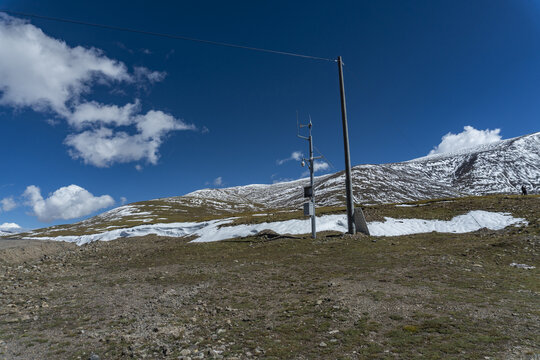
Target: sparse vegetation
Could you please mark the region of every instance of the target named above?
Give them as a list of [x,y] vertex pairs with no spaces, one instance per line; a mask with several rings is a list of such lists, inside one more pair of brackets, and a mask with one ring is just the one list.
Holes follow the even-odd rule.
[[[21,261],[1,253],[0,350],[6,358],[87,358],[93,352],[106,359],[139,358],[175,358],[205,353],[205,358],[220,357],[285,359],[290,358],[459,358],[482,359],[486,357],[525,359],[540,355],[539,269],[540,223],[540,197],[490,196],[454,199],[450,202],[433,201],[418,207],[373,206],[364,208],[369,222],[386,217],[450,218],[473,209],[509,212],[528,221],[528,227],[512,227],[499,231],[482,230],[467,234],[441,234],[435,233],[383,238],[373,242],[368,238],[323,234],[315,241],[304,235],[293,239],[282,238],[271,241],[254,237],[211,243],[190,244],[187,239],[150,236],[89,244],[81,247],[42,248],[46,251]],[[537,269],[527,270],[509,267],[512,262],[534,265]],[[247,213],[241,216],[246,221],[265,221],[264,217],[254,217]],[[275,219],[283,220],[296,213],[274,213]],[[321,214],[344,211],[338,208],[319,209]]]

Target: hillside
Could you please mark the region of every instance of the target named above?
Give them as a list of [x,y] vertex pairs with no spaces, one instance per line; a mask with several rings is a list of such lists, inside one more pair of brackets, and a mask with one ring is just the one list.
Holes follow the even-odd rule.
[[[540,193],[540,132],[454,153],[429,156],[404,162],[376,165],[360,165],[353,167],[353,189],[357,203],[367,206],[375,204],[396,203],[442,198],[451,198],[492,194],[518,194],[523,183],[531,193]],[[218,189],[203,189],[182,196],[145,201],[119,207],[78,223],[33,231],[19,236],[50,236],[90,234],[148,224],[203,221],[241,215],[251,222],[254,214],[273,214],[269,221],[302,217],[301,206],[304,201],[302,189],[309,179],[301,179],[293,181],[271,184],[256,184]],[[344,171],[316,177],[316,198],[318,206],[333,207],[345,206]]]
[[[439,198],[502,193],[519,194],[521,185],[525,185],[532,193],[540,192],[540,133],[536,133],[464,150],[457,153],[428,156],[404,162],[376,165],[359,165],[352,168],[353,184],[353,191],[357,203],[363,204],[384,203],[394,203]],[[196,198],[200,201],[225,201],[257,207],[261,205],[268,208],[296,208],[304,202],[301,189],[307,183],[307,179],[268,185],[251,185],[219,189],[206,189],[197,191],[178,198],[171,198],[175,201],[192,201]],[[316,178],[316,189],[317,203],[324,206],[344,205],[344,171]]]

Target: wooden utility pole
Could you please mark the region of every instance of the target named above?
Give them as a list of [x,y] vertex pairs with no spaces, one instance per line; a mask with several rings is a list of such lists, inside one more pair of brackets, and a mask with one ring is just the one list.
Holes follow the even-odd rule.
[[369,233],[362,210],[358,209],[355,214],[354,201],[352,187],[351,164],[350,159],[349,140],[346,107],[345,93],[343,75],[343,65],[341,56],[338,56],[337,63],[338,61],[341,104],[342,121],[344,142],[345,162],[346,188],[347,220],[348,218],[348,234],[355,234],[357,230],[369,236]]

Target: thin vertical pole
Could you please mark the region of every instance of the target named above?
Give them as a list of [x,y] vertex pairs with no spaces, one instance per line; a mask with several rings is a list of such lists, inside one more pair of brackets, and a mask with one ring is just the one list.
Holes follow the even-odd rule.
[[347,122],[346,105],[344,83],[343,77],[342,60],[341,56],[338,56],[339,79],[340,87],[341,105],[342,119],[344,143],[345,159],[346,187],[347,212],[348,226],[348,234],[355,234],[356,230],[354,220],[354,206],[352,190],[352,184],[351,169],[349,145],[348,126]]
[[312,238],[316,240],[316,225],[315,204],[315,200],[314,177],[314,165],[313,148],[313,144],[311,132],[312,126],[311,119],[308,126],[309,128],[309,159],[310,175],[311,197],[311,202],[313,210],[311,217],[312,233]]

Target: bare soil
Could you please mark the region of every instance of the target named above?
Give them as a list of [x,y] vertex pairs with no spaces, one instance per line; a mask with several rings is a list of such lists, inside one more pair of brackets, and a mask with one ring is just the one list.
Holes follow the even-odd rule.
[[[409,359],[413,358],[498,359],[538,359],[540,355],[540,215],[539,198],[501,197],[458,200],[443,204],[455,212],[476,208],[510,212],[529,221],[529,226],[498,231],[483,230],[461,235],[435,233],[373,239],[366,237],[324,233],[314,240],[305,235],[294,238],[253,237],[212,243],[189,243],[189,239],[149,236],[89,244],[81,247],[53,242],[3,243],[0,253],[0,359],[89,359],[92,353],[102,359],[255,358],[280,359]],[[531,270],[510,267],[513,262],[537,266]],[[420,216],[430,213],[429,206],[414,208]],[[390,208],[371,208],[372,214],[386,214]],[[411,211],[407,208],[393,208],[392,211]]]

